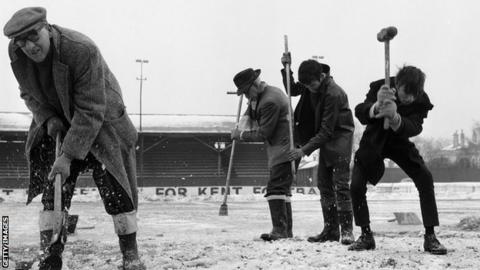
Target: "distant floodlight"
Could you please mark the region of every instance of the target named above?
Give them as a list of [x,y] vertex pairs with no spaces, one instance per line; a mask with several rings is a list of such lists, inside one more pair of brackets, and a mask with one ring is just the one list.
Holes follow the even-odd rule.
[[225,149],[226,145],[226,143],[224,142],[215,142],[214,146],[215,146],[216,149],[221,150]]

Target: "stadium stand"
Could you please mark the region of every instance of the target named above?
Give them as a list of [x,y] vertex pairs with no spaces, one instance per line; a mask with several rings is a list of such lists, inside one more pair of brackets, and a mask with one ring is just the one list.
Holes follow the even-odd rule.
[[[140,186],[220,186],[225,184],[231,147],[230,132],[234,125],[235,116],[189,115],[143,115],[142,121],[143,125],[142,131],[139,135],[139,143],[143,138],[143,158],[140,153],[140,142],[137,148],[137,170],[138,182]],[[31,115],[27,113],[16,113],[0,112],[0,188],[27,187],[28,172],[27,163],[24,154],[24,143],[31,120]],[[265,185],[269,174],[265,147],[263,143],[238,143],[233,163],[231,185]],[[77,187],[94,185],[89,172],[79,177]],[[299,180],[311,185],[312,181],[311,169],[299,172],[303,180]],[[132,120],[137,127],[139,122],[138,115],[131,115]]]

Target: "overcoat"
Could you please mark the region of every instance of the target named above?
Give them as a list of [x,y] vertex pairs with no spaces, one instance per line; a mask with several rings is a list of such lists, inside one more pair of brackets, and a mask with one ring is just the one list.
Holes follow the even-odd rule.
[[[306,155],[310,155],[314,150],[319,149],[327,165],[332,165],[339,161],[345,161],[349,162],[351,159],[354,128],[353,116],[349,104],[347,95],[341,87],[337,85],[329,73],[330,69],[328,65],[322,64],[323,68],[326,72],[327,76],[321,84],[317,102],[314,106],[311,101],[312,97],[310,91],[299,82],[295,82],[291,71],[290,73],[291,91],[291,96],[301,96],[294,112],[296,140]],[[286,89],[286,76],[284,68],[282,71],[283,81]]]
[[[404,158],[417,159],[415,163],[424,163],[414,144],[408,139],[421,133],[424,119],[427,118],[429,112],[433,107],[429,99],[428,95],[424,92],[411,103],[407,104],[399,103],[398,93],[396,96],[397,111],[401,118],[401,124],[397,131],[394,131],[390,128],[386,130],[383,127],[383,118],[379,119],[371,118],[369,114],[371,108],[377,100],[377,93],[382,85],[386,82],[382,79],[371,83],[365,101],[359,104],[355,108],[355,114],[361,123],[366,126],[360,142],[359,148],[355,154],[355,165],[361,169],[369,182],[373,184],[377,184],[383,175],[385,169],[383,160],[395,151],[399,152],[398,149],[403,149],[409,154]],[[395,77],[391,77],[391,87],[395,87]]]
[[[51,24],[51,50],[53,50],[52,68],[53,84],[58,96],[63,112],[63,117],[69,124],[68,130],[63,140],[62,151],[72,158],[82,160],[91,152],[115,178],[127,193],[136,209],[138,200],[137,194],[135,148],[137,133],[125,109],[120,86],[104,60],[99,50],[92,40],[79,32]],[[30,163],[30,154],[32,150],[46,133],[45,125],[47,120],[55,114],[54,110],[48,103],[42,93],[35,75],[34,62],[27,57],[20,48],[11,41],[9,45],[9,54],[13,72],[19,84],[20,95],[33,115],[33,119],[28,134],[25,151],[29,166],[30,182],[27,204],[42,191],[39,187],[47,179],[47,175],[38,175],[38,172],[33,172]]]
[[288,111],[289,102],[288,97],[278,88],[266,84],[262,82],[263,91],[258,95],[258,100],[255,104],[250,102],[245,114],[249,116],[251,121],[255,121],[258,128],[251,131],[245,131],[242,135],[242,141],[264,141],[267,147],[268,164],[270,169],[274,166],[288,161],[288,153],[290,149]]

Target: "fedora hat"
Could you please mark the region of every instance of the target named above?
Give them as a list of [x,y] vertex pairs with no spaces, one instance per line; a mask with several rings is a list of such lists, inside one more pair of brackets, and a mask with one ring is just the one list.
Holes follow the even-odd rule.
[[251,68],[248,68],[236,74],[234,78],[233,79],[234,83],[237,87],[237,95],[241,95],[245,93],[250,87],[253,83],[258,77],[261,72],[260,68],[255,70]]

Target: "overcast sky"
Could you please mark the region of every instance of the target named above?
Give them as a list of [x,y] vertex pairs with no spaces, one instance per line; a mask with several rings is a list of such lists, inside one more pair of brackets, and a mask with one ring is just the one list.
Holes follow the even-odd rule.
[[[250,0],[234,1],[227,0],[111,1],[86,0],[80,1],[53,0],[45,1],[3,0],[1,4],[0,21],[2,28],[15,11],[26,6],[44,6],[47,10],[47,18],[50,23],[77,30],[89,36],[95,41],[122,88],[127,109],[131,113],[139,113],[139,83],[140,65],[134,59],[147,59],[151,62],[144,66],[144,75],[148,78],[144,84],[143,113],[180,114],[210,114],[235,115],[239,98],[224,93],[235,89],[232,79],[237,72],[248,67],[263,69],[261,78],[271,85],[281,86],[280,58],[284,50],[284,34],[288,35],[295,76],[300,62],[315,55],[325,56],[323,61],[331,65],[333,78],[348,93],[351,108],[363,100],[370,81],[384,77],[384,45],[376,40],[376,34],[381,28],[392,25],[398,28],[399,33],[391,43],[391,69],[393,74],[404,64],[416,65],[427,74],[426,90],[435,106],[425,123],[423,135],[430,137],[450,137],[455,130],[463,129],[470,136],[472,123],[479,120],[480,82],[480,42],[478,26],[480,22],[480,1],[442,1],[438,0],[400,1],[379,0],[375,1],[254,1]],[[18,85],[11,71],[7,51],[8,39],[3,36],[0,40],[0,111],[28,111],[19,97]]]

